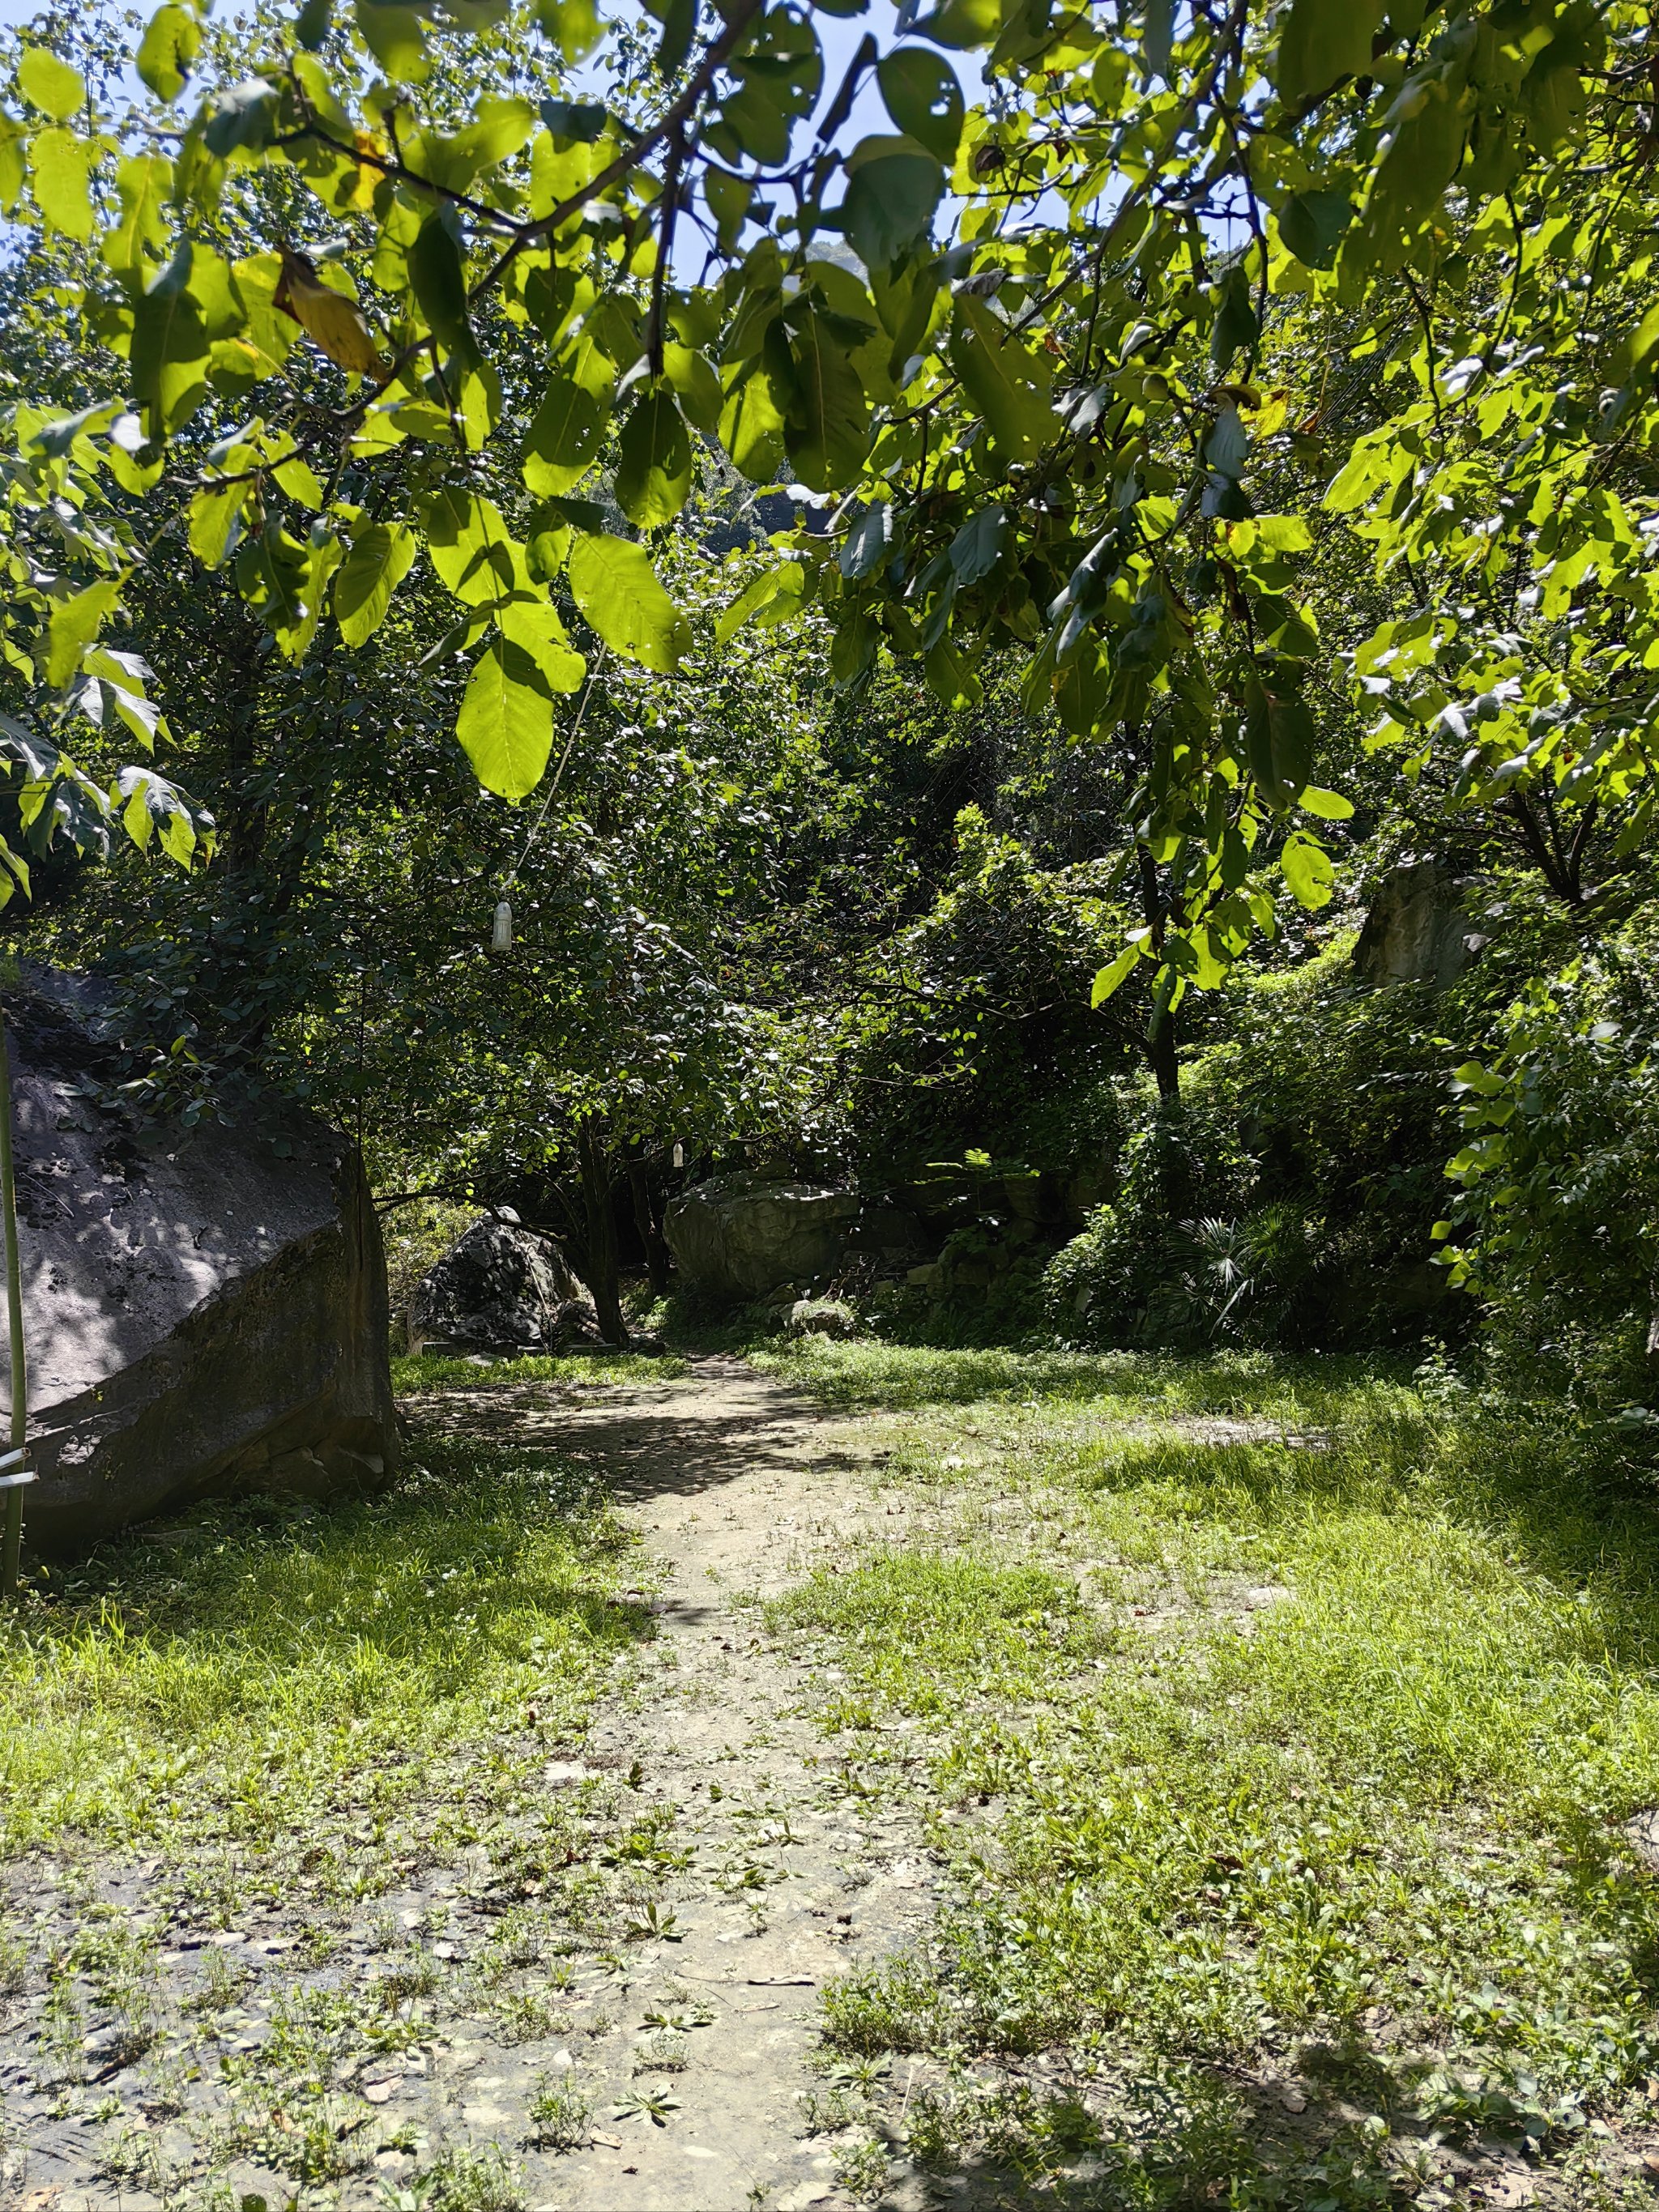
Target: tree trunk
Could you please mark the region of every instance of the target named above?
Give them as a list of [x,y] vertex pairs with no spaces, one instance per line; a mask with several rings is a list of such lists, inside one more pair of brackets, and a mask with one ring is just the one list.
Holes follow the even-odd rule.
[[643,1160],[636,1156],[630,1158],[628,1171],[635,1224],[642,1243],[653,1292],[659,1299],[668,1294],[673,1261],[654,1210],[649,1177]]
[[621,1308],[616,1229],[611,1207],[611,1178],[602,1119],[590,1115],[579,1123],[579,1141],[585,1216],[588,1286],[593,1297],[600,1332],[606,1342],[625,1347],[629,1336]]

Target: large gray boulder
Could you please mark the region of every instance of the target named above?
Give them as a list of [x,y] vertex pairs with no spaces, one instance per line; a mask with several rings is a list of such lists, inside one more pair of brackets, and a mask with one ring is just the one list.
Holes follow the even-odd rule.
[[[290,1491],[313,1497],[384,1483],[396,1460],[396,1427],[389,1380],[385,1268],[378,1223],[354,1148],[311,1118],[297,1115],[262,1136],[215,1126],[143,1125],[88,1093],[105,1066],[74,981],[31,968],[27,987],[5,997],[14,1073],[21,1270],[29,1377],[29,1449],[40,1479],[24,1493],[27,1539],[44,1551],[79,1547],[131,1522],[213,1491]],[[0,1403],[9,1415],[9,1376],[0,1358]]]
[[1444,861],[1432,858],[1403,862],[1384,875],[1369,909],[1352,957],[1364,980],[1380,986],[1422,981],[1443,990],[1466,971],[1489,941],[1468,908],[1473,881],[1457,876]]
[[410,1350],[504,1355],[546,1353],[563,1344],[597,1344],[599,1334],[592,1298],[573,1273],[556,1237],[493,1216],[475,1222],[422,1279],[412,1303],[409,1325]]
[[861,1210],[856,1194],[818,1183],[738,1174],[709,1180],[679,1194],[666,1209],[663,1231],[681,1273],[692,1283],[718,1297],[752,1299],[786,1285],[806,1285],[834,1273],[847,1249],[848,1235]]

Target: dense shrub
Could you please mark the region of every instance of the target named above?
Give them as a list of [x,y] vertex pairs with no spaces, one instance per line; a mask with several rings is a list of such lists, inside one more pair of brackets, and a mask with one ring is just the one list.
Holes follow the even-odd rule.
[[1448,1325],[1442,1276],[1431,1270],[1431,1230],[1443,1205],[1443,1163],[1455,1142],[1456,1118],[1447,1085],[1446,1005],[1419,985],[1376,991],[1355,980],[1346,937],[1298,970],[1257,977],[1231,994],[1229,1034],[1188,1067],[1179,1103],[1160,1103],[1144,1091],[1116,1197],[1054,1261],[1046,1279],[1052,1318],[1064,1334],[1090,1343],[1196,1344],[1214,1339],[1300,1346],[1396,1342]]
[[1481,1297],[1496,1377],[1525,1396],[1563,1391],[1587,1414],[1605,1415],[1626,1407],[1634,1422],[1659,1393],[1653,1346],[1659,1299],[1659,908],[1650,907],[1550,978],[1529,982],[1499,1022],[1495,1051],[1456,1070],[1466,1141],[1451,1164],[1462,1193],[1448,1224],[1452,1273]]

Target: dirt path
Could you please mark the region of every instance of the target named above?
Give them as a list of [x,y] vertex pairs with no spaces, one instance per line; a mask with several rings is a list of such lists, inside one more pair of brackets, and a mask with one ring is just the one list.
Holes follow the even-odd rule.
[[553,2203],[573,2212],[717,2212],[764,2205],[782,2211],[839,2201],[832,2156],[806,2135],[807,2101],[824,2086],[806,2067],[818,1989],[852,1963],[891,1948],[927,1909],[929,1865],[912,1833],[891,1814],[860,1816],[830,1785],[816,1731],[797,1711],[804,1686],[799,1671],[764,1640],[754,1607],[845,1546],[870,1513],[870,1490],[853,1479],[862,1441],[856,1428],[830,1423],[784,1389],[736,1361],[706,1359],[690,1382],[609,1394],[602,1404],[556,1418],[562,1449],[592,1455],[660,1567],[653,1691],[638,1717],[608,1720],[594,1737],[593,1755],[637,1759],[643,1792],[675,1808],[677,1841],[694,1859],[667,1891],[674,1940],[646,1946],[627,1993],[635,2009],[706,2021],[671,2047],[684,2070],[653,2074],[653,2037],[635,2033],[611,2060],[612,2093],[654,2079],[679,2100],[665,2124],[615,2124],[605,2141],[562,2160]]

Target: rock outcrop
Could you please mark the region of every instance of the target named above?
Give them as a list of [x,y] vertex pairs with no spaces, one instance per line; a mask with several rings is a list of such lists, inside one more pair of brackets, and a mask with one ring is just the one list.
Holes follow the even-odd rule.
[[671,1203],[665,1216],[664,1232],[679,1270],[690,1282],[720,1297],[753,1299],[787,1285],[805,1286],[831,1276],[842,1257],[849,1234],[861,1211],[856,1194],[822,1184],[739,1174],[714,1179],[685,1191]]
[[476,1221],[421,1280],[412,1303],[409,1323],[410,1350],[508,1356],[547,1353],[563,1345],[598,1344],[599,1334],[592,1298],[571,1270],[559,1243],[551,1235],[526,1229],[514,1221],[492,1217]]
[[1489,940],[1468,910],[1469,880],[1458,878],[1445,862],[1431,858],[1401,864],[1385,875],[1370,907],[1352,958],[1364,980],[1378,986],[1424,981],[1443,989],[1467,970]]
[[[72,979],[31,968],[24,988],[7,994],[15,1109],[21,1250],[29,1368],[29,1448],[40,1480],[25,1494],[27,1540],[42,1550],[80,1547],[131,1522],[212,1491],[276,1490],[313,1496],[386,1481],[396,1459],[396,1425],[389,1381],[385,1268],[378,1224],[355,1152],[344,1140],[305,1115],[259,1135],[215,1126],[144,1125],[90,1094],[105,1067],[87,992]],[[3,1360],[0,1362],[0,1404],[9,1405]]]

